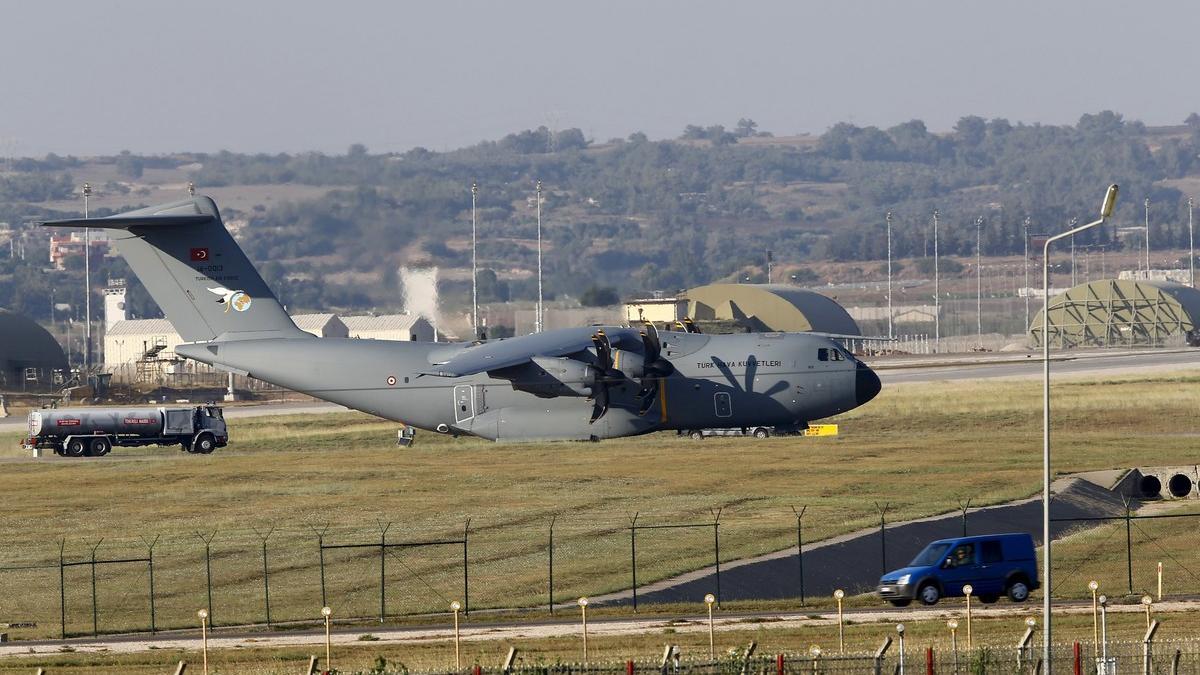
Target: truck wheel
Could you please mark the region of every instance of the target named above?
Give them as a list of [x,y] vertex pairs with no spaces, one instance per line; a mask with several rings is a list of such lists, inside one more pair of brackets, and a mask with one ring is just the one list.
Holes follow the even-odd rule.
[[90,446],[91,455],[98,457],[107,455],[111,449],[111,444],[107,438],[100,437],[93,440]]
[[765,428],[759,427],[754,430],[753,435],[756,438],[761,439],[765,439],[770,436],[770,432]]
[[64,450],[66,456],[73,457],[83,457],[88,447],[82,438],[73,438],[65,445]]
[[196,437],[193,446],[195,452],[201,454],[208,454],[212,453],[216,446],[215,439],[212,434],[204,433]]

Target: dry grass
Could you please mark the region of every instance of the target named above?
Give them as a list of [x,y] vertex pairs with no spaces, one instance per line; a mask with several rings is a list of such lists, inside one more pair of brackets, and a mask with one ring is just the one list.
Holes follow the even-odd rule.
[[[116,452],[106,460],[4,460],[0,487],[7,500],[0,520],[0,565],[58,560],[58,539],[65,538],[67,559],[83,559],[101,537],[100,558],[145,553],[140,537],[163,536],[155,552],[159,626],[188,625],[204,598],[202,546],[194,533],[217,533],[213,543],[214,614],[220,624],[263,619],[260,532],[273,525],[270,550],[272,615],[277,620],[309,618],[320,605],[316,539],[308,525],[329,525],[327,543],[378,541],[377,523],[391,523],[388,541],[459,537],[464,520],[471,517],[471,607],[531,606],[545,601],[546,543],[550,518],[556,515],[556,596],[561,599],[624,588],[628,582],[628,516],[640,511],[640,523],[709,521],[711,508],[722,507],[722,558],[733,559],[784,548],[795,541],[791,506],[807,504],[806,540],[820,539],[877,523],[872,499],[892,500],[895,520],[953,511],[959,496],[984,506],[1026,496],[1038,490],[1041,464],[1038,383],[1029,382],[954,383],[889,388],[873,403],[841,419],[841,438],[709,439],[699,443],[665,434],[603,443],[501,444],[420,434],[413,449],[394,448],[394,426],[363,415],[257,418],[233,422],[234,445],[211,456],[193,456],[170,449]],[[1192,456],[1190,436],[1199,432],[1200,377],[1183,375],[1070,382],[1055,386],[1055,467],[1060,472],[1186,462]],[[388,555],[388,613],[436,612],[461,593],[460,549],[445,547]],[[378,611],[378,551],[327,551],[329,599],[343,614],[369,616]],[[48,570],[0,572],[0,582],[26,591],[0,600],[0,621],[37,618],[39,629],[13,632],[19,637],[57,633],[57,565]],[[145,565],[102,569],[100,581],[101,630],[132,630],[148,625]],[[711,535],[700,532],[639,542],[639,580],[645,582],[709,563]],[[91,631],[91,609],[86,566],[68,571],[68,630]],[[6,449],[16,442],[13,434],[0,437]]]

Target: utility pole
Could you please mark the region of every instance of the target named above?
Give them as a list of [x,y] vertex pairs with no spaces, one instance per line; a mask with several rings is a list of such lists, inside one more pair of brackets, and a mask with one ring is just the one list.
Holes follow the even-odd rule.
[[1146,275],[1146,279],[1150,280],[1150,241],[1149,218],[1150,199],[1148,197],[1144,200],[1145,212],[1145,253]]
[[935,287],[934,291],[935,307],[935,344],[934,349],[935,353],[940,353],[940,296],[939,273],[938,256],[939,252],[938,247],[938,233],[939,213],[936,208],[933,212],[934,254],[934,281]]
[[471,217],[472,261],[472,322],[474,337],[478,338],[479,334],[478,307],[477,278],[477,231],[476,218],[477,184],[473,182],[471,188]]
[[1029,331],[1030,317],[1030,300],[1029,277],[1029,269],[1028,265],[1029,257],[1029,228],[1031,221],[1030,217],[1026,217],[1023,222],[1024,256],[1023,262],[1024,272],[1025,317],[1025,328]]
[[[1070,238],[1070,253],[1071,275],[1071,287],[1073,288],[1077,284],[1075,266],[1076,262],[1075,251],[1075,238],[1073,234]],[[1078,219],[1073,217],[1069,222],[1068,229],[1074,229],[1078,222]]]
[[893,275],[892,260],[892,212],[888,211],[885,216],[886,222],[887,244],[887,292],[888,314],[888,335],[889,339],[894,339],[893,322],[893,302],[892,295],[893,291],[892,282]]
[[976,219],[977,235],[976,258],[977,284],[977,338],[978,346],[982,352],[982,305],[981,300],[982,294],[981,269],[981,235],[984,218],[980,216]]
[[541,218],[542,188],[542,184],[539,179],[536,184],[537,216],[537,262],[538,294],[535,319],[536,331],[539,333],[543,331],[543,292],[542,269],[542,222]]
[[[85,267],[85,337],[84,360],[84,377],[86,378],[90,369],[92,344],[91,333],[91,308],[90,259],[91,255],[90,246],[90,228],[85,228],[85,243],[84,247]],[[84,219],[89,219],[89,199],[92,193],[92,188],[89,183],[85,182],[81,190],[84,200]]]

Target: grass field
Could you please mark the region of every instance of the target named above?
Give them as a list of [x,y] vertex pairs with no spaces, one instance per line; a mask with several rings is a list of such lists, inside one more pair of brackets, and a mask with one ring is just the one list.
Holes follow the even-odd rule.
[[[87,560],[96,541],[98,559],[139,557],[156,535],[155,573],[157,626],[191,626],[196,608],[206,605],[202,535],[212,535],[213,615],[218,624],[262,621],[265,613],[261,536],[269,532],[270,600],[273,620],[310,619],[321,605],[317,539],[312,528],[326,528],[325,543],[377,542],[386,523],[388,542],[458,538],[471,517],[471,608],[529,606],[545,602],[549,520],[556,516],[555,589],[559,601],[624,588],[628,583],[628,517],[639,511],[639,523],[708,522],[711,508],[722,508],[721,552],[726,561],[793,545],[796,506],[807,505],[805,540],[812,541],[878,523],[873,500],[892,501],[891,520],[953,511],[961,497],[981,506],[1031,495],[1040,485],[1040,400],[1036,381],[891,386],[867,407],[839,419],[843,432],[839,438],[709,439],[699,443],[666,434],[597,444],[501,444],[420,434],[413,449],[394,448],[394,425],[361,415],[257,418],[233,422],[234,445],[209,457],[168,450],[117,451],[105,460],[19,460],[15,434],[0,436],[6,459],[0,459],[0,489],[7,499],[0,520],[0,567],[53,563],[51,568],[0,571],[0,586],[21,591],[0,595],[0,621],[36,621],[37,628],[12,630],[15,638],[58,634],[58,541],[64,538],[67,561]],[[1055,467],[1058,472],[1189,462],[1200,396],[1196,374],[1068,381],[1055,386]],[[393,550],[386,559],[388,614],[440,611],[461,593],[460,547]],[[378,548],[326,551],[327,600],[341,615],[373,616],[380,609]],[[98,568],[99,630],[130,630],[148,627],[148,571],[143,563]],[[711,530],[664,539],[639,538],[639,580],[644,583],[709,563]],[[90,568],[84,564],[66,570],[68,631],[92,631]],[[1087,580],[1055,589],[1058,594],[1083,597]],[[1122,545],[1119,558],[1096,558],[1113,569],[1125,559]],[[1082,540],[1078,557],[1096,545]]]

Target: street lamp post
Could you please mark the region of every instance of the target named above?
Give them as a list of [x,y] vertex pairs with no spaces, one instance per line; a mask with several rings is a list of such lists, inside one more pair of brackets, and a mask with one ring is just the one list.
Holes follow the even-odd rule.
[[892,295],[893,291],[892,240],[892,212],[888,211],[885,218],[886,222],[887,248],[887,292],[888,314],[888,335],[889,339],[894,339],[893,322],[893,299]]
[[332,611],[330,607],[326,606],[321,608],[321,613],[323,617],[325,630],[325,647],[326,653],[325,670],[332,672],[333,670],[331,659],[331,638],[330,631]]
[[1030,217],[1025,217],[1023,224],[1024,256],[1023,260],[1025,297],[1025,329],[1029,331],[1030,321],[1029,264],[1029,228],[1031,221]]
[[1153,598],[1148,594],[1141,597],[1141,602],[1144,607],[1145,611],[1146,626],[1149,630],[1151,623],[1151,611],[1153,602]]
[[208,671],[207,650],[207,620],[210,613],[205,609],[201,609],[197,611],[197,615],[201,622],[202,636],[202,654],[203,672],[207,675]]
[[478,301],[477,284],[477,232],[476,209],[478,186],[473,182],[471,188],[471,229],[472,251],[472,324],[474,335],[477,339],[479,335]]
[[984,219],[981,215],[976,221],[977,234],[976,257],[977,285],[977,334],[978,346],[982,352],[982,307],[981,300],[982,294],[981,267],[981,236]]
[[939,219],[939,212],[935,209],[933,213],[934,253],[934,283],[935,287],[934,291],[935,307],[935,352],[940,353],[940,296],[939,273],[938,227]]
[[1148,281],[1150,277],[1151,262],[1150,264],[1150,241],[1149,218],[1150,199],[1148,197],[1144,199],[1145,215],[1145,259],[1147,279]]
[[1189,220],[1188,218],[1189,238],[1189,285],[1195,288],[1195,265],[1194,242],[1193,214],[1194,208],[1194,198],[1189,196],[1188,201]]
[[542,184],[540,180],[536,182],[537,218],[537,260],[538,294],[536,313],[536,332],[542,332],[544,319],[543,310],[542,254],[542,219],[541,215],[542,193]]
[[715,659],[714,625],[713,620],[713,606],[716,599],[714,595],[710,593],[704,596],[704,601],[707,607],[708,617],[709,639],[709,654],[710,660]]
[[1044,303],[1041,335],[1043,351],[1043,439],[1042,540],[1044,549],[1041,585],[1043,589],[1043,659],[1047,672],[1052,672],[1051,655],[1052,633],[1051,598],[1052,581],[1051,576],[1052,545],[1050,533],[1050,373],[1048,319],[1050,307],[1049,299],[1048,258],[1050,247],[1054,242],[1102,224],[1111,216],[1118,194],[1118,186],[1114,184],[1107,188],[1098,219],[1046,239],[1043,250],[1043,285]]
[[461,603],[456,600],[451,602],[450,607],[453,613],[454,625],[455,661],[455,666],[456,670],[461,670],[460,643],[459,618],[459,612],[461,609]]
[[[86,378],[91,365],[92,342],[91,333],[91,313],[90,252],[90,228],[85,228],[84,235],[85,242],[84,247],[85,269],[85,337],[84,360],[84,377]],[[81,190],[84,200],[84,219],[89,219],[89,200],[93,190],[89,183],[85,182]]]
[[897,624],[896,629],[899,640],[899,654],[898,671],[899,675],[904,675],[905,671],[905,627],[903,623]]
[[1103,667],[1103,673],[1106,675],[1109,673],[1108,665],[1107,644],[1107,597],[1102,594],[1099,598],[1101,622],[1101,656]]
[[958,624],[957,620],[952,618],[946,622],[951,634],[951,646],[953,655],[954,671],[956,675],[958,672],[958,656],[957,633]]

